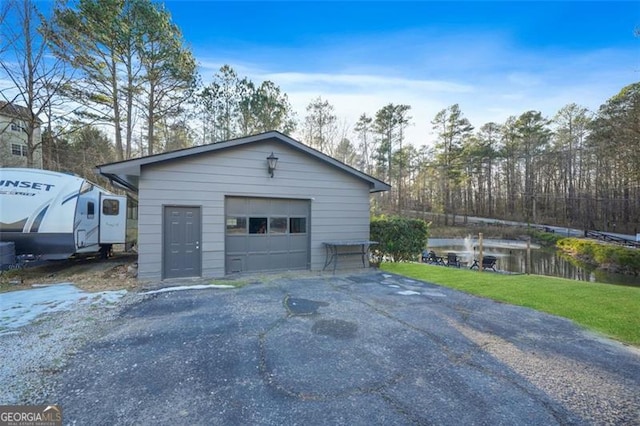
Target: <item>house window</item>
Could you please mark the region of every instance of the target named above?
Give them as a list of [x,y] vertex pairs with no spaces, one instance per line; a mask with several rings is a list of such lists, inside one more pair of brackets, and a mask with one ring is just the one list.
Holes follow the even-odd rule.
[[20,131],[21,129],[22,128],[18,125],[14,123],[11,123],[11,130],[14,131]]
[[16,144],[11,144],[12,155],[21,156],[27,157],[27,147],[26,145]]

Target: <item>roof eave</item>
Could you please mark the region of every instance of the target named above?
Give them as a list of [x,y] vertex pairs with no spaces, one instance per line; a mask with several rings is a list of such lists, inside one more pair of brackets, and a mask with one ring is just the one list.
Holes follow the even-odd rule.
[[109,179],[122,184],[131,190],[138,191],[132,179],[126,180],[122,176],[139,177],[141,168],[145,165],[178,159],[188,156],[235,147],[263,140],[275,139],[331,165],[367,182],[370,187],[370,193],[387,191],[391,189],[390,185],[333,158],[288,136],[276,131],[272,131],[218,143],[187,148],[181,150],[164,153],[97,166],[95,171]]
[[371,187],[369,192],[371,193],[375,193],[388,191],[391,189],[391,185],[389,185],[385,183],[380,183],[382,184],[375,184]]

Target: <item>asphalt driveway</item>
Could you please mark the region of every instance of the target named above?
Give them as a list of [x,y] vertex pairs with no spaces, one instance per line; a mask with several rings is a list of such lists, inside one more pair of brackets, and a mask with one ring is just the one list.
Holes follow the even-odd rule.
[[529,310],[470,296],[449,289],[388,274],[374,272],[363,274],[294,278],[273,278],[237,289],[212,289],[169,292],[150,295],[143,301],[128,307],[113,323],[109,332],[86,345],[59,375],[54,401],[62,405],[65,423],[88,424],[156,424],[222,425],[249,424],[272,425],[347,424],[351,425],[458,424],[512,425],[517,424],[640,424],[640,352],[588,333],[566,320]]

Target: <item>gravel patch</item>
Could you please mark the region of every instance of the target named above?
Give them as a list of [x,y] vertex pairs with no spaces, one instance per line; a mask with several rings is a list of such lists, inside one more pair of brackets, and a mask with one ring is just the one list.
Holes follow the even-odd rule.
[[[543,351],[536,351],[530,348],[523,350],[513,343],[494,335],[469,328],[459,324],[450,324],[492,356],[499,360],[536,387],[571,409],[589,424],[600,425],[608,424],[615,425],[627,425],[638,424],[640,413],[633,407],[640,407],[640,394],[636,390],[640,389],[634,379],[612,374],[598,366],[557,354],[552,355]],[[634,352],[630,347],[629,351]]]
[[107,330],[110,320],[114,319],[125,306],[140,300],[143,296],[133,293],[128,293],[116,301],[89,303],[85,300],[74,303],[70,310],[53,312],[41,315],[28,325],[11,330],[5,330],[0,336],[0,384],[0,405],[29,404],[55,404],[56,402],[48,399],[57,374],[65,367],[69,359],[89,340],[101,335]]

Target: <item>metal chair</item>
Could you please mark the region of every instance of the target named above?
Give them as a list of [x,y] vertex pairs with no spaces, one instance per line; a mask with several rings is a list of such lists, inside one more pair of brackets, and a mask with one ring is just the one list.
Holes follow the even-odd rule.
[[461,261],[457,254],[452,252],[448,252],[450,253],[447,253],[447,259],[446,266],[454,266],[459,268],[461,264]]
[[[495,268],[496,263],[498,259],[494,256],[483,256],[482,261],[482,266],[483,270],[490,269],[491,269],[495,272],[497,272]],[[477,259],[475,259],[470,269],[479,268],[479,263]]]

